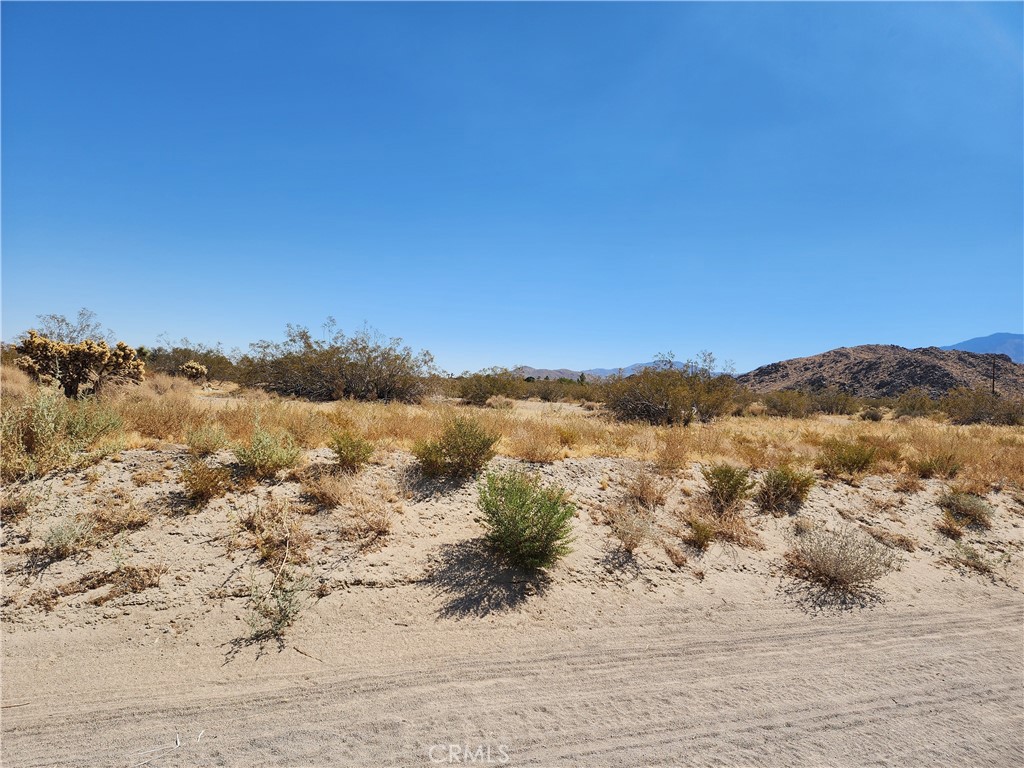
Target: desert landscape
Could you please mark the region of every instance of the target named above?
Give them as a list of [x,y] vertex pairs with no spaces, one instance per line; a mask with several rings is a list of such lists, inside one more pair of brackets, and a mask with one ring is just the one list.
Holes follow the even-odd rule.
[[[18,369],[3,368],[3,394],[8,427],[19,410],[40,419],[50,408],[94,424],[89,442],[5,485],[3,508],[3,761],[5,765],[405,765],[479,762],[514,765],[847,764],[1012,764],[1022,752],[1024,521],[1024,433],[1018,426],[952,425],[946,416],[842,415],[770,416],[756,399],[738,415],[673,426],[618,420],[601,403],[491,397],[483,408],[439,392],[418,403],[295,400],[232,384],[158,373],[77,402],[33,383]],[[567,553],[544,567],[521,567],[485,535],[482,477],[517,476],[537,486],[562,489],[570,511]],[[475,425],[495,441],[470,471],[430,473],[423,446],[455,424]],[[31,430],[21,433],[24,457],[44,459],[59,447]],[[5,468],[19,466],[7,432]],[[457,385],[472,394],[481,383],[468,376]],[[506,385],[511,377],[490,374],[491,386]]]
[[0,18],[0,766],[303,768],[482,766],[553,768],[1008,768],[1024,764],[1024,2],[954,2],[31,2],[2,1]]

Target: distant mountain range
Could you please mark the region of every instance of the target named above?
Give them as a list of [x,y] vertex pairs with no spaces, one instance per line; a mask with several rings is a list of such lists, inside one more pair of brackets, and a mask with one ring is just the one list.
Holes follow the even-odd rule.
[[791,389],[815,390],[833,386],[861,397],[892,397],[914,388],[921,388],[933,397],[938,397],[957,387],[989,388],[994,373],[996,391],[1003,394],[1024,395],[1024,365],[1016,364],[1005,354],[982,354],[960,350],[945,350],[934,347],[911,349],[889,345],[865,345],[847,348],[840,348],[816,355],[773,363],[737,377],[739,382],[757,392],[766,392]]
[[943,350],[960,350],[985,354],[1004,354],[1010,357],[1015,363],[1024,364],[1024,334],[1010,333],[997,333],[987,336],[974,338],[939,348]]
[[[1024,334],[1008,333],[996,333],[988,336],[976,338],[937,348],[946,351],[958,350],[982,354],[1002,354],[1008,356],[1013,363],[1024,364]],[[651,362],[637,363],[619,368],[594,368],[581,371],[572,369],[540,369],[527,366],[519,366],[514,371],[524,377],[557,379],[562,378],[578,379],[581,372],[588,377],[604,377],[620,374],[629,376],[645,368],[652,367],[657,363]],[[882,347],[887,345],[866,345],[862,348],[875,347]],[[814,358],[799,358],[803,360],[810,360]],[[933,347],[924,349],[937,349]]]

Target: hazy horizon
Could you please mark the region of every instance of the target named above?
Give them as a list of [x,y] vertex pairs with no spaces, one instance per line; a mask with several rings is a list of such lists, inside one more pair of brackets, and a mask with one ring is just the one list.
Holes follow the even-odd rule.
[[2,7],[3,208],[2,215],[3,338],[8,342],[47,312],[72,316],[84,305],[131,343],[153,345],[160,335],[244,349],[254,340],[282,338],[287,322],[318,329],[328,315],[349,333],[366,325],[433,353],[440,367],[455,373],[495,365],[582,369],[634,364],[670,350],[683,360],[707,348],[742,372],[767,363],[860,344],[941,345],[999,332],[1021,332],[1024,321],[1024,51],[1024,8],[1019,4],[62,4],[5,3]]

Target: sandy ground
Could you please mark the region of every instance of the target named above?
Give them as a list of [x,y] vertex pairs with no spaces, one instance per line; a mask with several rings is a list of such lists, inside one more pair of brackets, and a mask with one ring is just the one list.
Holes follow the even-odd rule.
[[[611,540],[600,514],[637,465],[614,459],[565,460],[538,470],[569,488],[580,506],[573,553],[542,579],[526,579],[497,565],[480,545],[474,487],[426,488],[402,481],[410,457],[395,452],[366,470],[357,483],[394,510],[392,535],[368,547],[339,537],[346,510],[309,510],[302,522],[314,537],[310,582],[321,587],[280,642],[248,640],[246,585],[267,573],[238,538],[238,516],[270,495],[298,500],[299,484],[283,482],[217,500],[201,511],[185,514],[175,476],[187,458],[182,448],[156,451],[130,451],[89,471],[35,483],[44,497],[30,517],[4,529],[2,764],[6,766],[59,765],[401,766],[467,764],[561,766],[729,765],[1019,765],[1024,763],[1024,508],[1007,493],[993,493],[994,527],[967,535],[993,569],[991,576],[947,563],[953,545],[935,532],[937,480],[912,495],[895,492],[892,478],[867,478],[857,488],[839,483],[816,487],[802,514],[825,527],[871,525],[911,537],[918,545],[869,597],[845,603],[790,577],[783,564],[794,520],[746,512],[765,547],[756,551],[716,542],[704,555],[678,542],[689,561],[677,567],[654,541],[629,558]],[[79,557],[32,569],[30,555],[54,520],[89,508],[119,488],[156,513],[148,525]],[[60,598],[49,612],[29,601],[41,591],[123,562],[167,565],[159,586],[93,606],[97,591]],[[677,477],[661,515],[665,526],[700,493],[698,474],[692,470]],[[162,478],[137,486],[130,479],[142,469]]]

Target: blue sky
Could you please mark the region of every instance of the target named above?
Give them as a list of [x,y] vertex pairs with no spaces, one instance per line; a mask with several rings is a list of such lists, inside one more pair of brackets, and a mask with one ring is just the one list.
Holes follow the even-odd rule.
[[2,217],[3,337],[9,341],[43,313],[74,314],[85,305],[129,342],[151,344],[161,333],[231,347],[282,336],[286,322],[318,327],[331,314],[346,331],[370,326],[431,352],[451,372],[498,364],[583,368],[624,366],[670,349],[683,358],[708,348],[743,371],[771,361],[859,343],[945,344],[998,331],[1021,331],[1024,320],[1024,17],[1021,4],[275,4],[268,3],[44,4],[4,2],[2,6]]

